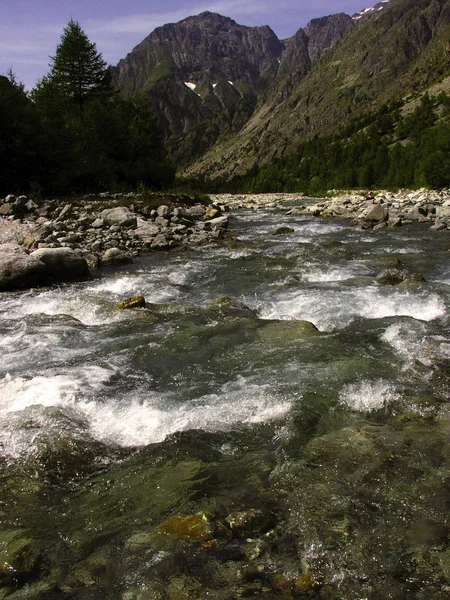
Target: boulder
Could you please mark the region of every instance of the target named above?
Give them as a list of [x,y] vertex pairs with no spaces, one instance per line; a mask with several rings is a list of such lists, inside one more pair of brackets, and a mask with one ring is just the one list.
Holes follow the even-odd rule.
[[115,306],[116,309],[121,310],[139,308],[145,308],[146,306],[145,298],[142,296],[137,296],[126,299]]
[[104,264],[120,264],[125,263],[132,262],[132,258],[126,253],[116,247],[112,247],[105,251],[100,261]]
[[363,218],[367,221],[372,222],[381,222],[387,220],[389,216],[389,212],[387,208],[379,204],[368,209],[366,213]]
[[294,229],[290,227],[284,226],[278,228],[274,231],[273,235],[288,235],[294,233]]
[[137,227],[135,233],[145,242],[152,242],[154,237],[159,234],[159,229],[157,225],[152,222],[146,221],[141,218],[137,218]]
[[384,270],[376,276],[377,282],[381,284],[390,285],[397,285],[403,283],[424,282],[425,280],[421,273],[414,272],[405,267],[393,267]]
[[183,216],[198,218],[200,218],[204,216],[206,212],[205,208],[201,205],[196,205],[185,209],[184,212]]
[[228,225],[228,217],[226,216],[222,216],[209,220],[208,222],[213,229],[225,229]]
[[124,207],[115,207],[117,208],[107,209],[102,211],[99,216],[103,220],[106,225],[110,226],[114,225],[118,225],[122,227],[136,227],[137,223],[136,215],[129,210],[128,208]]
[[31,253],[30,257],[35,258],[44,263],[47,268],[48,274],[52,277],[54,281],[59,282],[69,281],[86,278],[90,275],[88,266],[86,260],[72,249],[62,247],[60,248],[41,248]]
[[0,247],[0,291],[28,288],[36,286],[43,285],[49,277],[49,271],[47,266],[37,256],[29,255],[19,246],[14,244],[2,244]]

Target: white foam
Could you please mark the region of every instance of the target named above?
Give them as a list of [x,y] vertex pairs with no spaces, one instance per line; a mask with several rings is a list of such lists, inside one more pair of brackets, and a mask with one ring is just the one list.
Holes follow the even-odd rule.
[[400,400],[400,396],[393,385],[386,381],[382,380],[372,381],[364,380],[355,383],[347,384],[343,387],[339,395],[340,402],[348,406],[350,409],[361,412],[369,412],[380,409],[392,402]]
[[400,290],[378,286],[370,286],[365,288],[339,289],[330,287],[326,289],[320,288],[305,290],[297,290],[289,292],[285,290],[278,295],[273,295],[265,300],[260,298],[258,308],[261,319],[279,319],[283,320],[304,319],[311,321],[321,330],[325,331],[345,327],[356,317],[363,317],[372,319],[396,316],[408,316],[425,321],[429,321],[444,316],[446,312],[445,304],[441,297],[436,294],[430,294],[423,291],[414,293],[407,290]]
[[[124,446],[139,446],[163,441],[166,437],[176,432],[197,429],[209,431],[225,431],[242,424],[255,424],[279,419],[291,409],[291,402],[273,395],[270,385],[257,385],[242,377],[223,386],[218,392],[187,401],[170,394],[163,394],[150,390],[143,383],[131,392],[111,399],[106,397],[107,383],[117,371],[94,366],[74,369],[63,374],[41,375],[28,379],[20,377],[15,378],[8,376],[0,381],[0,420],[7,424],[11,419],[8,415],[22,411],[32,406],[56,407],[68,410],[84,423],[94,438],[106,443],[112,443]],[[3,451],[14,456],[28,451],[29,439],[19,430],[15,435],[10,430],[9,439],[4,442]]]
[[193,91],[196,89],[197,85],[196,83],[190,82],[184,82],[184,83],[187,87]]
[[439,359],[449,360],[450,356],[450,341],[443,337],[431,336],[427,335],[427,330],[425,324],[418,322],[413,325],[410,323],[401,323],[390,325],[380,337],[381,340],[389,344],[404,362],[403,370],[409,368],[416,360],[430,367]]
[[162,441],[168,436],[176,432],[197,429],[208,431],[228,431],[241,424],[251,424],[267,422],[281,418],[291,409],[291,402],[274,397],[268,385],[248,384],[244,378],[240,378],[232,385],[228,384],[222,387],[220,393],[203,396],[192,401],[179,404],[171,396],[145,392],[111,405],[100,406],[92,402],[83,404],[82,408],[90,423],[92,432],[96,438],[123,446],[145,445]]
[[0,382],[0,412],[16,412],[35,405],[64,407],[62,406],[73,406],[79,395],[90,395],[98,393],[105,383],[114,375],[115,371],[95,366],[87,366],[73,369],[63,374],[39,375],[29,379],[22,377],[13,378],[7,374]]
[[307,271],[302,274],[303,280],[310,282],[323,282],[344,281],[355,277],[367,275],[371,272],[369,269],[361,265],[350,265],[347,267],[334,267],[330,268],[313,266],[309,266]]

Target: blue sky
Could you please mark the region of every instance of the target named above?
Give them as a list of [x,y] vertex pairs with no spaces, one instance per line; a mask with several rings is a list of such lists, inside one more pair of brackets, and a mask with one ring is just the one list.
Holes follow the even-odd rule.
[[4,74],[11,67],[19,80],[23,81],[28,89],[34,86],[37,80],[48,72],[49,56],[53,55],[64,27],[71,18],[78,21],[89,37],[94,42],[108,64],[115,64],[158,26],[209,10],[232,18],[242,25],[269,25],[281,39],[291,36],[295,31],[304,26],[313,18],[343,12],[350,14],[374,4],[377,0],[321,0],[134,0],[128,2],[124,0],[0,0],[1,13],[0,24],[0,74]]

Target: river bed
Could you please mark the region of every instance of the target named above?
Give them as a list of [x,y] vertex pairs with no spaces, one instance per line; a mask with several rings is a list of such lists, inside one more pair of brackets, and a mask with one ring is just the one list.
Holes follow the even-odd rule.
[[[450,359],[450,232],[431,232],[419,225],[370,232],[352,228],[345,221],[286,216],[273,210],[240,210],[232,214],[227,243],[177,251],[148,253],[121,269],[104,269],[87,282],[0,295],[0,387],[1,453],[0,598],[157,600],[257,598],[384,599],[441,599],[450,594],[450,416],[449,393]],[[381,285],[376,274],[400,262],[425,277],[423,282]],[[118,301],[141,293],[148,309],[115,310]],[[280,235],[280,225],[292,229]]]

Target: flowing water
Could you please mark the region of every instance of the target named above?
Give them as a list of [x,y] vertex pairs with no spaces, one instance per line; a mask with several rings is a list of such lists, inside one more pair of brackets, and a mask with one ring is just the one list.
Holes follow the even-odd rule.
[[[230,222],[229,243],[186,251],[147,254],[131,266],[99,273],[89,281],[43,290],[3,294],[0,298],[0,393],[1,451],[0,598],[160,600],[257,598],[384,599],[438,599],[450,596],[450,328],[450,239],[448,231],[431,233],[420,226],[370,232],[350,228],[347,222],[294,217],[263,210],[236,212]],[[425,277],[424,283],[378,284],[376,274],[399,261]],[[141,293],[148,309],[115,310],[117,302]],[[280,225],[294,229],[289,235],[274,234]]]

